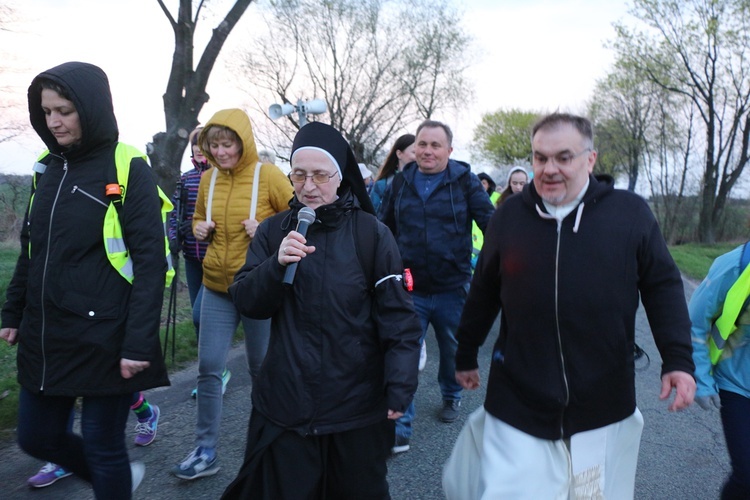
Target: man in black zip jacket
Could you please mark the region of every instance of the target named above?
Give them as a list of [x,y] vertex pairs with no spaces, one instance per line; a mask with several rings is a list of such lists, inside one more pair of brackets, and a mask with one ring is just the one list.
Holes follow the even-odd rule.
[[661,399],[667,399],[674,387],[677,394],[668,409],[682,410],[692,403],[695,390],[689,320],[680,274],[669,253],[654,217],[643,198],[615,188],[611,176],[591,176],[596,159],[592,125],[586,118],[556,113],[543,118],[532,130],[534,183],[526,185],[521,195],[507,200],[491,218],[459,327],[456,377],[464,388],[475,389],[479,384],[477,353],[498,313],[502,309],[499,337],[494,347],[486,397],[483,444],[478,475],[478,495],[484,498],[567,498],[582,494],[589,498],[632,498],[643,419],[635,404],[634,365],[635,318],[640,296],[663,361]]

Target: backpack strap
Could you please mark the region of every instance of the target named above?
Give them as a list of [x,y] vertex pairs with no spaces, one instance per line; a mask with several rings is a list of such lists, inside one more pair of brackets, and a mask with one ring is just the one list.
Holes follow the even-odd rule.
[[209,185],[209,189],[205,212],[206,212],[206,221],[212,221],[212,208],[214,191],[216,180],[218,173],[218,167],[212,167],[213,169]]
[[255,220],[256,216],[258,197],[259,186],[260,180],[260,174],[262,167],[262,162],[258,161],[254,172],[251,205],[249,215],[249,220]]

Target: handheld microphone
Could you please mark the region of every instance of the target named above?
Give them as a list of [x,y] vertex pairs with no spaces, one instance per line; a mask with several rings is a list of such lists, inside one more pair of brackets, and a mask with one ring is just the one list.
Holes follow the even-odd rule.
[[[302,207],[297,214],[298,220],[296,231],[305,237],[308,228],[315,220],[315,211],[308,207]],[[283,281],[283,284],[288,285],[292,285],[299,261],[287,265]]]

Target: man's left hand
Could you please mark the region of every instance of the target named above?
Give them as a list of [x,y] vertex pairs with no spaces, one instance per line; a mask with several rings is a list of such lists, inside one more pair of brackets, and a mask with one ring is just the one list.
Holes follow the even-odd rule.
[[662,383],[660,395],[660,400],[668,399],[674,387],[676,393],[674,400],[667,408],[671,411],[677,411],[685,409],[693,402],[696,390],[696,384],[692,375],[686,372],[680,371],[666,372],[662,377]]

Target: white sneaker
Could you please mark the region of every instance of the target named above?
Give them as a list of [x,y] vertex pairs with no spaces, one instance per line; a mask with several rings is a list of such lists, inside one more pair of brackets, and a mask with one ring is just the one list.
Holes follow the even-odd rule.
[[140,461],[134,461],[130,463],[132,482],[132,493],[136,490],[142,481],[145,475],[145,464]]
[[423,371],[426,365],[427,358],[426,349],[426,343],[424,340],[421,345],[421,349],[420,354],[418,368],[420,372]]

